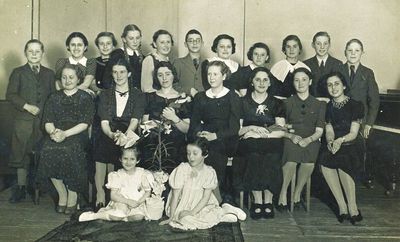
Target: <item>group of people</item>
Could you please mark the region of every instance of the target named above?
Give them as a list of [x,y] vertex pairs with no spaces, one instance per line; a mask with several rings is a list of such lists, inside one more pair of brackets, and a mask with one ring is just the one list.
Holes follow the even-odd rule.
[[[88,182],[88,163],[95,163],[94,181],[96,189],[96,212],[82,213],[80,221],[97,219],[118,220],[134,220],[146,218],[146,199],[150,196],[154,179],[150,171],[154,170],[155,148],[161,142],[166,148],[162,158],[164,171],[168,173],[170,190],[165,211],[169,219],[160,223],[184,229],[208,228],[222,221],[234,221],[246,219],[245,212],[231,205],[235,183],[253,194],[253,202],[249,212],[252,219],[274,218],[274,206],[281,212],[288,207],[287,189],[299,163],[298,176],[293,198],[296,206],[300,205],[302,189],[313,171],[316,163],[320,165],[323,175],[337,202],[339,222],[349,220],[354,224],[363,219],[356,203],[355,180],[363,158],[363,141],[368,137],[379,107],[379,94],[373,71],[360,63],[364,45],[357,39],[348,40],[345,49],[345,63],[329,55],[330,37],[326,32],[317,32],[311,41],[317,55],[303,62],[298,60],[303,46],[297,35],[289,35],[282,41],[282,51],[286,58],[274,64],[270,70],[265,67],[270,57],[270,50],[267,44],[259,42],[251,46],[247,54],[250,64],[243,67],[231,58],[235,51],[235,40],[231,35],[221,34],[214,39],[211,49],[217,55],[206,59],[200,54],[203,43],[202,33],[194,29],[187,32],[184,39],[188,54],[171,62],[169,56],[174,39],[167,30],[156,30],[152,39],[153,52],[145,56],[141,51],[142,32],[138,26],[129,23],[122,32],[122,48],[117,48],[117,40],[112,32],[100,32],[94,41],[101,55],[94,60],[84,56],[89,44],[85,35],[79,32],[72,32],[65,41],[71,56],[57,60],[54,72],[41,64],[45,46],[38,39],[29,40],[24,47],[27,64],[12,70],[6,96],[16,109],[10,166],[17,169],[18,184],[14,188],[9,202],[15,203],[25,199],[28,170],[32,151],[40,155],[35,182],[40,186],[50,179],[58,194],[57,212],[71,214],[77,210],[78,195],[85,192]],[[240,168],[240,172],[227,172],[227,162],[233,160],[233,170]],[[111,191],[109,198],[104,187]]]

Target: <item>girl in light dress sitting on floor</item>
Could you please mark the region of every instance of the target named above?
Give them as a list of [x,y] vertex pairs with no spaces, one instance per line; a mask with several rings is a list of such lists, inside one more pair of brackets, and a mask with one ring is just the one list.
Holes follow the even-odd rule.
[[97,213],[91,212],[82,213],[79,218],[80,222],[99,219],[117,221],[123,220],[124,221],[133,221],[146,219],[146,207],[145,202],[146,198],[150,197],[151,191],[151,185],[154,180],[153,175],[148,171],[135,165],[140,161],[138,159],[139,153],[136,148],[131,147],[131,148],[122,149],[122,152],[120,160],[122,164],[123,168],[115,172],[111,172],[108,176],[108,182],[105,186],[111,190],[111,200],[106,208],[101,208]]
[[185,230],[206,229],[210,228],[221,222],[234,222],[246,219],[246,214],[240,209],[232,206],[226,203],[220,206],[215,196],[212,191],[218,186],[218,182],[215,170],[210,166],[204,164],[204,161],[208,154],[208,141],[204,138],[197,138],[195,141],[187,145],[187,156],[188,162],[181,163],[178,167],[174,169],[169,178],[169,183],[172,189],[169,195],[166,207],[166,213],[169,219],[162,221],[160,225],[168,224],[173,227]]

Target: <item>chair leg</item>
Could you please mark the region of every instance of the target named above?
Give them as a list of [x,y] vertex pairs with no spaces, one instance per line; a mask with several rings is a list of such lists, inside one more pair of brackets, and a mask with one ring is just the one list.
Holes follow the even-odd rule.
[[290,205],[290,211],[293,212],[294,208],[294,193],[296,185],[296,172],[294,172],[291,182],[291,190]]
[[247,203],[248,201],[247,206],[247,208],[250,209],[251,207],[252,200],[251,199],[251,192],[248,192],[248,198]]
[[242,208],[243,210],[244,198],[244,191],[240,191],[240,195],[239,193],[240,199],[239,197],[240,200],[239,201],[241,210]]
[[307,185],[306,192],[306,209],[308,213],[310,210],[310,202],[311,186],[311,175],[308,179],[307,183],[306,187]]
[[93,185],[90,181],[89,183],[88,186],[88,202],[91,203],[92,203],[93,199]]

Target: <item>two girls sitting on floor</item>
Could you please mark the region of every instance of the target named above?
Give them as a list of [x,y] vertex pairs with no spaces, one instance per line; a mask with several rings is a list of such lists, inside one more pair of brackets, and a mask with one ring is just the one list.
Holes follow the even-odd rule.
[[[182,163],[174,169],[169,178],[169,184],[172,188],[168,198],[166,209],[166,213],[169,219],[162,221],[160,225],[170,224],[170,226],[186,230],[203,229],[211,228],[221,222],[234,222],[246,219],[246,214],[240,209],[227,204],[220,206],[215,196],[212,191],[218,186],[217,178],[215,170],[210,166],[204,164],[204,161],[208,154],[208,142],[203,138],[199,138],[187,145],[187,154],[188,162]],[[142,168],[137,167],[139,153],[136,148],[122,149],[121,161],[123,168],[115,172],[111,172],[108,176],[108,182],[105,186],[111,190],[111,200],[107,207],[100,209],[97,213],[91,212],[82,213],[79,218],[79,221],[87,221],[99,219],[117,221],[121,220],[128,221],[147,219],[152,219],[148,216],[146,211],[152,209],[145,200],[150,197],[152,186],[154,179],[150,172]]]

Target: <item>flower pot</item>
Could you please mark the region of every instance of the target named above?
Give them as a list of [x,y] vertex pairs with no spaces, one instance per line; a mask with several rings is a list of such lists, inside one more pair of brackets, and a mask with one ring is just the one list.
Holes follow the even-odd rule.
[[164,202],[161,197],[151,197],[146,199],[145,210],[146,218],[149,220],[158,220],[162,218],[164,209]]

